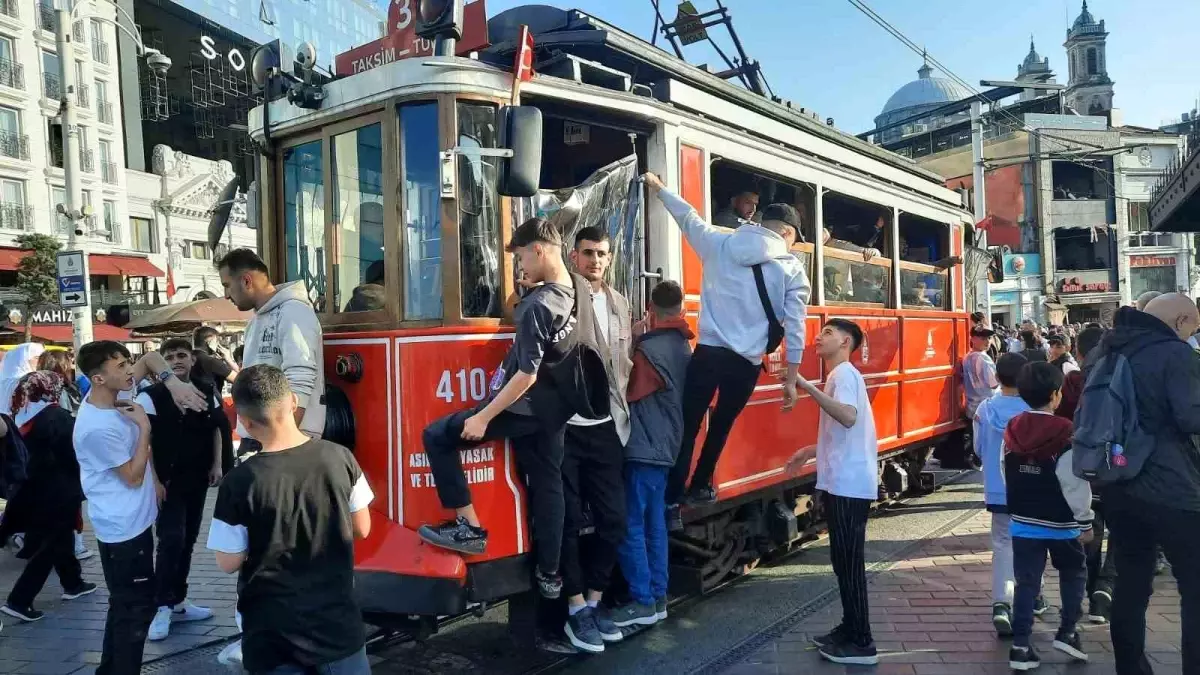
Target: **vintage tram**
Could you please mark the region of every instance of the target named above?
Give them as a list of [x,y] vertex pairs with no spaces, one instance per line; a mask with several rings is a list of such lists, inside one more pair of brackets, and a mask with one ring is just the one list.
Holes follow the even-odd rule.
[[[365,613],[376,623],[417,621],[421,625],[530,590],[530,529],[521,478],[508,445],[494,442],[462,453],[474,501],[491,535],[487,555],[469,558],[425,545],[414,534],[419,525],[444,519],[421,443],[422,427],[437,417],[484,398],[490,374],[509,345],[513,268],[502,248],[516,219],[530,213],[532,200],[501,195],[502,150],[540,145],[540,188],[552,191],[574,187],[597,169],[628,158],[638,171],[652,170],[708,218],[748,183],[764,194],[762,201],[788,201],[816,225],[794,252],[804,261],[814,288],[807,319],[809,336],[830,316],[851,318],[863,327],[867,340],[854,358],[867,381],[880,442],[881,497],[903,491],[936,444],[962,445],[963,419],[959,370],[969,328],[963,268],[930,263],[963,254],[971,223],[959,194],[911,162],[835,129],[797,107],[752,94],[589,15],[540,6],[512,9],[488,20],[484,37],[458,56],[425,56],[393,5],[392,35],[351,55],[351,74],[323,85],[320,99],[301,108],[282,98],[252,110],[248,128],[262,149],[259,167],[260,250],[278,282],[305,279],[324,328],[325,375],[332,386],[330,417],[352,427],[353,449],[377,495],[373,532],[356,549],[357,590]],[[703,591],[804,534],[822,515],[813,491],[815,464],[790,477],[783,466],[797,449],[815,443],[818,409],[810,399],[783,413],[776,353],[731,434],[715,475],[718,503],[685,510],[685,530],[671,538],[673,591]],[[698,316],[702,267],[657,199],[642,203],[636,188],[626,205],[638,217],[609,220],[627,246],[616,262],[623,290],[639,308],[654,278],[677,279],[685,289],[689,318]],[[513,99],[514,59],[521,24],[529,25],[536,47],[535,76],[520,88],[521,108],[541,111],[539,129],[498,130]],[[875,256],[824,241],[823,229],[881,251]],[[801,365],[804,378],[823,380],[822,364],[809,349]],[[483,20],[480,2],[467,6],[469,22]]]

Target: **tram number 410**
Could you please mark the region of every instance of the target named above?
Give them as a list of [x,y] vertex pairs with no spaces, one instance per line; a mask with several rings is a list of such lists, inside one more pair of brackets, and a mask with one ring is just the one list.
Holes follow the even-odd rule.
[[453,373],[449,370],[443,371],[439,380],[436,391],[436,396],[448,403],[454,403],[456,399],[463,402],[473,401],[478,402],[485,400],[488,392],[487,372],[481,368],[474,368],[469,370],[460,369]]

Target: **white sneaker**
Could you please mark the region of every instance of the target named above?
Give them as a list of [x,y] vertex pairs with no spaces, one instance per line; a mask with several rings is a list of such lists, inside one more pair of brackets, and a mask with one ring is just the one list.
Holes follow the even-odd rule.
[[82,561],[93,557],[94,553],[90,550],[86,548],[82,533],[76,531],[75,536],[74,554],[77,560]]
[[242,644],[240,640],[232,643],[223,649],[219,654],[217,658],[220,664],[228,666],[242,666]]
[[213,617],[213,612],[210,608],[197,606],[186,600],[176,605],[171,613],[171,620],[175,622],[187,622],[205,620]]
[[148,630],[148,639],[152,641],[160,641],[168,637],[172,618],[172,609],[166,605],[158,608]]

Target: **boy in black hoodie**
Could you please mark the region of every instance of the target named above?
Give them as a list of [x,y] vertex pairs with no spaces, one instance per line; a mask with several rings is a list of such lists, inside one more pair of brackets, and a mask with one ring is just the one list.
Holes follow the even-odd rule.
[[1011,523],[1014,574],[1016,583],[1013,608],[1013,646],[1010,652],[1010,668],[1021,671],[1032,670],[1041,664],[1030,642],[1035,600],[1040,592],[1047,554],[1059,572],[1062,602],[1061,623],[1052,646],[1081,662],[1089,659],[1082,649],[1076,625],[1081,615],[1087,575],[1083,546],[1092,539],[1091,486],[1073,474],[1071,442],[1073,427],[1070,421],[1052,414],[1062,399],[1063,374],[1059,367],[1046,362],[1033,362],[1023,368],[1017,382],[1020,396],[1032,409],[1013,418],[1006,427],[1003,444],[1006,491]]

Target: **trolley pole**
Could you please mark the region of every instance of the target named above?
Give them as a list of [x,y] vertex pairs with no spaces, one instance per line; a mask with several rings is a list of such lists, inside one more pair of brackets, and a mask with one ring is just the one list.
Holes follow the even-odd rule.
[[[83,271],[86,294],[90,301],[90,268],[88,256],[88,234],[83,230],[82,195],[80,180],[80,143],[75,96],[76,89],[75,76],[76,59],[71,39],[72,21],[68,0],[56,0],[56,44],[60,67],[60,112],[63,130],[63,163],[65,179],[66,216],[70,222],[68,245],[70,249],[82,251]],[[77,354],[81,346],[93,341],[92,313],[90,306],[72,308],[73,344]]]

